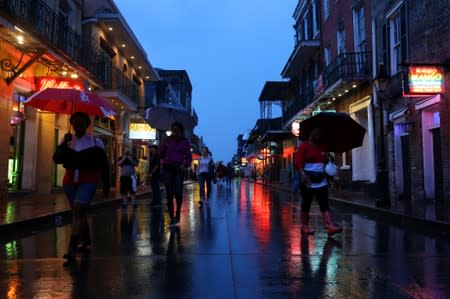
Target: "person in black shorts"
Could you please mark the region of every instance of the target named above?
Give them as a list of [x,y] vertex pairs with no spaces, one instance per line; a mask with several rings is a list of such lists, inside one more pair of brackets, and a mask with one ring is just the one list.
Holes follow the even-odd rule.
[[118,165],[120,168],[120,193],[123,199],[122,206],[126,207],[128,203],[128,194],[130,198],[132,206],[136,208],[136,200],[135,196],[137,188],[137,180],[135,172],[135,168],[138,163],[135,158],[131,156],[130,149],[126,146],[123,150],[123,155],[119,157],[118,161]]

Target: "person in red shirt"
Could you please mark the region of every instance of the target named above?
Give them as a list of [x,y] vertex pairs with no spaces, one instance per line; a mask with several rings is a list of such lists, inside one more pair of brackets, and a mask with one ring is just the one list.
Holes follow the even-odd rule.
[[302,196],[301,215],[301,232],[305,234],[314,234],[314,232],[309,226],[309,212],[314,196],[318,201],[324,224],[328,232],[329,236],[342,232],[342,227],[333,225],[329,212],[328,193],[328,187],[327,178],[325,172],[325,165],[327,162],[328,154],[320,143],[321,134],[319,129],[315,129],[310,132],[309,140],[301,143],[298,148],[295,163],[295,169],[301,174],[301,192]]

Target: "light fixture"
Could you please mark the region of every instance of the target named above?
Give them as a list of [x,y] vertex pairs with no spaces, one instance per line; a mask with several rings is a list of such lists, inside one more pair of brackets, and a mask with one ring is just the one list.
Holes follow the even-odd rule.
[[373,80],[373,83],[378,92],[385,92],[386,89],[389,82],[390,78],[386,72],[383,64],[380,64],[379,66],[379,70],[376,76]]
[[347,93],[349,90],[347,89],[343,92]]
[[132,61],[134,59],[136,58],[133,56],[131,56]]
[[90,87],[88,87],[88,90],[91,91],[93,89]]
[[356,88],[357,86],[358,85],[354,84],[353,83],[352,88]]
[[142,66],[138,66],[139,69],[142,69]]
[[67,71],[63,71],[62,74],[62,75],[66,76],[67,75]]
[[79,76],[75,73],[74,73],[69,76],[73,79],[79,78],[77,77]]
[[25,114],[19,111],[13,111],[10,122],[12,126],[13,125],[16,125],[21,124],[25,119]]
[[338,97],[341,97],[342,95],[343,94],[338,94]]
[[114,29],[111,27],[109,27],[108,30],[111,31]]
[[125,44],[120,45],[124,48],[125,46],[126,48],[126,44]]
[[172,132],[171,131],[167,131],[165,132],[167,136],[171,136]]
[[144,78],[148,79],[151,77],[147,76]]
[[17,38],[18,43],[20,44],[24,44],[24,37],[22,35],[18,35]]
[[334,97],[333,96],[332,101],[335,101],[337,99]]

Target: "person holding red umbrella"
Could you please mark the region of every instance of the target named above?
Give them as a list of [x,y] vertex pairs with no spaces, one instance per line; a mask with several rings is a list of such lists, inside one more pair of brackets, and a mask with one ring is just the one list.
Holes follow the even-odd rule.
[[298,148],[295,163],[296,170],[300,172],[301,180],[302,184],[300,189],[302,194],[301,215],[301,230],[302,234],[314,234],[314,232],[309,226],[309,214],[312,201],[315,196],[318,201],[324,224],[327,230],[329,236],[342,232],[342,227],[336,226],[332,223],[329,210],[328,195],[328,185],[325,170],[325,165],[328,160],[328,154],[322,144],[321,135],[321,130],[316,128],[312,130],[309,136],[309,140],[301,143]]
[[109,176],[109,168],[107,158],[102,141],[88,133],[87,130],[91,123],[90,117],[85,112],[75,112],[70,118],[70,123],[74,130],[75,134],[66,133],[63,140],[58,146],[53,156],[54,163],[62,164],[66,170],[63,182],[64,189],[72,208],[72,230],[68,250],[64,257],[68,260],[64,263],[64,267],[70,265],[76,261],[75,255],[77,250],[78,242],[81,241],[81,247],[86,250],[91,243],[87,218],[87,210],[95,195],[97,187],[101,179],[103,179],[103,194],[108,197],[110,187]]

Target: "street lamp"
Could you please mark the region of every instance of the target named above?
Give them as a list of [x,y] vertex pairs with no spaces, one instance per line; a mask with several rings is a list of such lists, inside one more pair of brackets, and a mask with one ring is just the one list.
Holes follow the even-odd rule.
[[379,115],[379,135],[377,157],[377,178],[376,176],[378,195],[375,204],[378,207],[390,207],[389,185],[388,174],[386,166],[385,140],[384,131],[384,109],[383,105],[384,99],[383,97],[390,80],[390,78],[386,72],[383,64],[380,64],[377,74],[373,81],[373,83],[378,94],[377,101],[378,99]]

